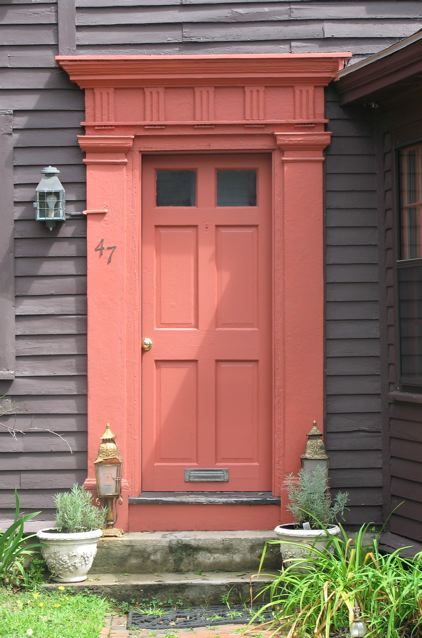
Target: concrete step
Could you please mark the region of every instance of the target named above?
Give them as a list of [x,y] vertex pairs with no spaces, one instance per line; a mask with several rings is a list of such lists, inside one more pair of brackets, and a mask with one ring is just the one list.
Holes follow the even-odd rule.
[[[266,540],[276,538],[274,531],[230,531],[218,532],[214,531],[164,532],[139,532],[129,533],[117,538],[103,538],[99,541],[97,554],[90,574],[140,574],[145,575],[157,573],[177,574],[190,572],[198,574],[205,572],[246,572],[253,573],[257,571],[260,559]],[[278,546],[268,546],[265,569],[278,569],[280,565],[280,554]]]
[[[258,575],[242,572],[208,572],[203,574],[191,573],[176,574],[172,573],[138,574],[91,574],[86,581],[79,583],[73,583],[68,586],[73,591],[87,591],[119,601],[131,601],[144,602],[153,599],[163,602],[170,606],[179,605],[202,605],[228,602],[232,604],[243,603],[248,604],[273,578],[269,575]],[[49,583],[44,585],[45,589],[52,590],[56,589],[61,583]]]

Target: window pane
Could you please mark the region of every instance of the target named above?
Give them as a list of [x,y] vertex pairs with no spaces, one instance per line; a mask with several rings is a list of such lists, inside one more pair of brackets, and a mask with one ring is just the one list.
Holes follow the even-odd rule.
[[195,206],[196,200],[196,172],[191,170],[163,170],[159,169],[156,174],[156,202],[157,206]]
[[402,383],[407,386],[422,386],[422,264],[415,263],[408,267],[404,266],[398,268],[400,346]]
[[256,170],[217,170],[217,206],[256,206]]
[[401,150],[399,158],[400,162],[400,175],[401,179],[400,200],[400,232],[401,236],[400,259],[404,260],[418,258],[422,257],[422,176],[421,172],[422,152],[422,145],[409,147]]
[[416,151],[412,151],[407,153],[407,199],[406,204],[414,203],[416,200]]

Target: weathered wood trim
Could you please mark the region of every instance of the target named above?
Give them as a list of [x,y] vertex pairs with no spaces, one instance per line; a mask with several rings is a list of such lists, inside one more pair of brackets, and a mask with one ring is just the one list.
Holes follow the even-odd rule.
[[0,190],[1,194],[0,203],[0,315],[1,319],[0,342],[0,380],[12,380],[15,375],[15,327],[14,252],[13,229],[13,139],[12,135],[13,117],[12,111],[0,111]]
[[58,46],[58,50],[61,55],[68,55],[76,53],[76,13],[75,0],[57,0],[57,6]]
[[388,49],[380,55],[375,54],[355,68],[351,67],[342,71],[337,80],[337,87],[341,95],[342,104],[348,104],[370,96],[377,92],[384,90],[399,82],[413,77],[422,71],[422,36],[418,33],[417,36],[411,36],[407,45],[405,40],[399,49],[396,44],[391,47],[391,54],[388,56]]

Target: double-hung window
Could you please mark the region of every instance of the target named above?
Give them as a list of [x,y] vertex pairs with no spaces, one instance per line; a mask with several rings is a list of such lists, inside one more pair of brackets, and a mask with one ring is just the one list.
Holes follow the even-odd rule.
[[400,385],[403,390],[422,392],[422,143],[402,148],[399,152],[400,186],[399,219],[400,230],[399,257],[397,264],[400,350]]

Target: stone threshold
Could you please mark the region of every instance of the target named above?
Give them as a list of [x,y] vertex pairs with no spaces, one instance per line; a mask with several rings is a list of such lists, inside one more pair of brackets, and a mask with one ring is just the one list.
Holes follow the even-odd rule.
[[129,497],[129,504],[134,505],[159,504],[173,504],[187,505],[191,504],[210,505],[280,505],[280,497],[274,495],[270,492],[210,492],[198,491],[196,492],[143,492],[138,496],[133,496]]

